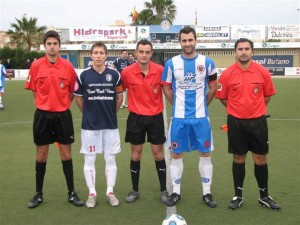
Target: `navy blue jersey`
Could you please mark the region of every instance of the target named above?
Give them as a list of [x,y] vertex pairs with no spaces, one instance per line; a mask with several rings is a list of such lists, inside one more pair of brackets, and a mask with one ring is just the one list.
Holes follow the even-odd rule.
[[122,84],[120,73],[115,70],[107,67],[101,75],[91,67],[85,70],[78,76],[77,80],[78,86],[77,90],[73,93],[78,96],[83,96],[83,108],[82,129],[89,130],[114,129],[118,128],[117,127],[116,104],[116,98],[118,93],[116,92],[116,88]]
[[117,58],[113,63],[118,72],[121,73],[124,68],[129,65],[130,65],[130,63],[128,59]]

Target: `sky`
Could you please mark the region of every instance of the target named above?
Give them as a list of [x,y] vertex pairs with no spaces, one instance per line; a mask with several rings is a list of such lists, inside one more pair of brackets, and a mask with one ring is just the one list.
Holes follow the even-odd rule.
[[[0,0],[0,31],[6,31],[11,28],[10,24],[16,22],[15,18],[20,19],[22,16],[38,18],[37,23],[40,26],[44,25],[49,27],[58,28],[81,27],[96,27],[113,25],[118,20],[123,20],[125,24],[130,24],[131,20],[130,13],[132,13],[135,7],[138,12],[144,9],[144,0],[38,0]],[[177,10],[176,19],[173,25],[194,25],[197,13],[197,18],[198,26],[205,25],[235,25],[239,24],[260,25],[283,24],[300,24],[300,0],[174,0]],[[152,0],[145,0],[149,2]]]

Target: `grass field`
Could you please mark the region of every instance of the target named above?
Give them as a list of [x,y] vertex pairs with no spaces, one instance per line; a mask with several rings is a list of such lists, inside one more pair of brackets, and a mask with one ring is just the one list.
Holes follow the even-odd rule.
[[[76,207],[67,202],[66,196],[67,190],[58,153],[54,146],[51,147],[44,184],[44,201],[37,209],[28,209],[27,204],[35,190],[35,149],[32,136],[32,126],[33,114],[35,109],[31,92],[23,89],[24,81],[7,81],[3,102],[6,108],[0,112],[0,223],[4,225],[132,225],[160,225],[166,213],[166,207],[159,200],[159,186],[154,163],[147,144],[142,161],[140,184],[140,198],[137,202],[130,204],[125,203],[125,197],[131,188],[131,182],[129,170],[130,152],[129,145],[124,142],[125,124],[127,116],[127,110],[123,109],[118,113],[120,133],[122,141],[122,152],[117,156],[118,174],[115,192],[121,203],[119,207],[111,208],[105,200],[105,192],[104,161],[101,154],[97,159],[97,184],[98,200],[96,208]],[[219,127],[227,122],[225,110],[218,100],[214,100],[210,107],[210,114],[213,130],[215,150],[212,155],[214,173],[212,190],[218,205],[215,209],[208,208],[201,201],[202,190],[198,170],[198,159],[196,152],[186,155],[184,159],[184,169],[182,189],[182,200],[177,206],[177,212],[187,219],[188,225],[208,224],[213,225],[231,225],[235,224],[252,225],[293,225],[300,224],[299,206],[300,198],[299,160],[300,152],[300,79],[296,78],[289,79],[273,79],[278,93],[271,100],[268,111],[271,116],[268,120],[269,124],[270,149],[269,160],[269,187],[271,196],[282,205],[282,210],[277,213],[258,206],[258,191],[253,172],[253,164],[250,153],[246,165],[246,176],[244,188],[244,206],[238,211],[228,211],[228,203],[233,195],[233,185],[231,173],[231,155],[227,153],[227,142],[226,133],[222,132]],[[80,197],[85,201],[88,194],[83,173],[83,157],[79,152],[81,115],[74,102],[72,108],[75,130],[76,141],[73,145],[73,153],[75,185]]]

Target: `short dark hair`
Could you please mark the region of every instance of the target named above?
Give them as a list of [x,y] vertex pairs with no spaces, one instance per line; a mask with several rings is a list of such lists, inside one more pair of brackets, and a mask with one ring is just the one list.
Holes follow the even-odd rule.
[[91,55],[95,47],[103,47],[106,54],[107,54],[107,47],[104,42],[100,41],[96,41],[98,42],[94,42],[91,47],[90,52]]
[[145,39],[141,39],[137,44],[136,47],[136,51],[138,49],[139,45],[150,45],[151,49],[151,52],[153,50],[153,46],[151,42],[149,40]]
[[179,35],[179,42],[181,39],[181,35],[182,33],[186,34],[193,33],[193,35],[196,41],[197,37],[196,39],[196,32],[194,28],[190,26],[185,26],[180,30]]
[[238,39],[235,43],[234,48],[234,50],[236,50],[239,43],[248,42],[250,44],[252,51],[254,47],[254,46],[253,42],[250,40],[246,38],[242,38]]
[[130,52],[129,54],[128,52],[128,56],[132,55],[134,58],[134,53]]
[[121,55],[123,52],[127,52],[127,50],[123,49],[121,51]]
[[50,30],[46,32],[43,39],[43,43],[45,44],[48,38],[51,37],[52,37],[58,40],[60,46],[61,43],[60,38],[60,37],[57,31],[53,30]]

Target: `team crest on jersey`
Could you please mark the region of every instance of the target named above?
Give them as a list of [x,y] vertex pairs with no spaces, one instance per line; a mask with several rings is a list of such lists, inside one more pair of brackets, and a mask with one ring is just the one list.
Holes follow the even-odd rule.
[[197,67],[197,71],[201,74],[205,72],[205,67],[202,65],[198,65]]
[[222,84],[219,83],[217,87],[217,91],[222,91]]
[[112,75],[111,74],[107,74],[106,77],[106,79],[108,82],[112,81]]
[[74,87],[74,91],[77,91],[79,89],[79,85],[77,81],[75,81]]
[[60,86],[59,84],[60,88],[63,88],[65,84],[63,83],[65,82],[60,82]]
[[31,75],[28,75],[27,78],[27,82],[30,82],[31,78]]
[[259,92],[259,87],[257,85],[256,88],[255,86],[253,90],[255,95],[256,94]]

